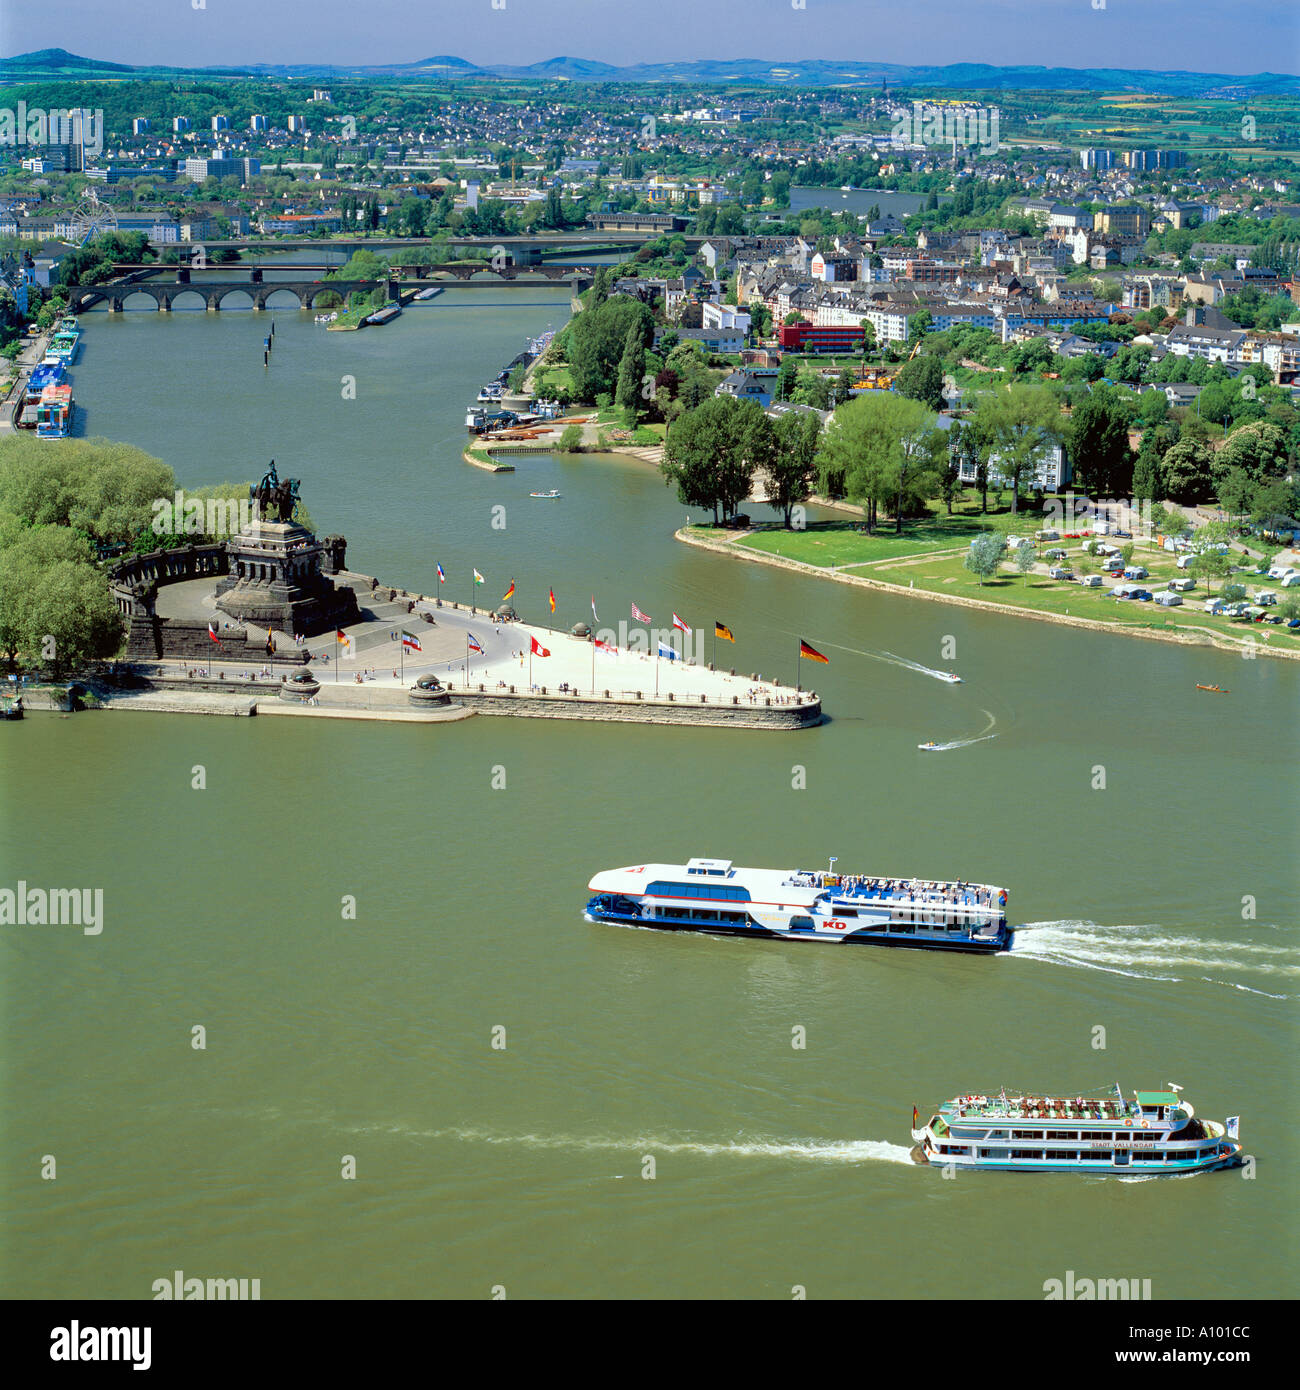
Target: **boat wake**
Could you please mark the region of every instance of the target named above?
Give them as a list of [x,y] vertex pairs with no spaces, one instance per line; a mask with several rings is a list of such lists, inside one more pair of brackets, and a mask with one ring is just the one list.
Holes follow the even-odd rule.
[[[823,638],[818,645],[829,646],[834,649],[876,660],[918,673],[949,684],[959,683],[951,672],[926,666],[921,663],[882,650],[878,651],[860,649],[833,642]],[[783,631],[795,635],[791,630],[781,629]]]
[[682,1139],[668,1140],[647,1136],[628,1138],[525,1134],[504,1134],[470,1128],[417,1131],[398,1125],[375,1125],[362,1128],[359,1132],[384,1132],[406,1137],[426,1139],[454,1139],[465,1143],[523,1147],[538,1150],[618,1152],[631,1155],[650,1154],[674,1154],[729,1158],[787,1158],[836,1163],[889,1162],[911,1164],[910,1148],[883,1141],[784,1140],[760,1138],[727,1142]]
[[878,653],[865,653],[894,665],[923,674],[946,683],[954,683],[952,672],[929,667],[919,663],[882,650]]
[[988,721],[982,730],[975,736],[936,743],[927,746],[927,751],[947,751],[966,747],[995,738],[997,734],[992,732],[997,722],[992,713],[986,710],[982,710]]
[[1171,981],[1194,979],[1276,999],[1287,999],[1294,996],[1277,989],[1300,978],[1300,948],[1257,941],[1175,934],[1155,925],[1102,926],[1082,920],[1029,923],[1017,928],[1010,958],[1038,960],[1065,966],[1091,969],[1137,978]]

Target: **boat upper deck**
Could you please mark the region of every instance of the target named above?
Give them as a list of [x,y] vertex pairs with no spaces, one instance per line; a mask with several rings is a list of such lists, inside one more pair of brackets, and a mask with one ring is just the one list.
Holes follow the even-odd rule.
[[797,871],[784,881],[787,886],[815,888],[832,892],[836,898],[947,904],[956,907],[1006,907],[1007,891],[999,886],[972,882],[891,878],[858,874],[843,875],[812,871]]
[[968,1096],[955,1098],[941,1106],[941,1112],[951,1121],[1013,1121],[1022,1122],[1099,1121],[1106,1122],[1148,1120],[1158,1117],[1191,1118],[1194,1113],[1192,1106],[1172,1095],[1139,1093],[1133,1100],[1121,1100],[1117,1098],[1030,1096]]

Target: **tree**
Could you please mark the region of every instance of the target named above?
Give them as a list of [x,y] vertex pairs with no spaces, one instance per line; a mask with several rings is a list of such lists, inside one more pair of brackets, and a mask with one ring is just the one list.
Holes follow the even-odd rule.
[[1024,579],[1032,570],[1035,563],[1035,553],[1033,547],[1029,545],[1022,545],[1017,547],[1015,559],[1017,570],[1022,577],[1022,588],[1024,584]]
[[628,329],[619,366],[615,396],[616,403],[629,412],[633,423],[642,400],[642,386],[646,371],[646,346],[642,329],[639,324],[632,324]]
[[1123,404],[1112,387],[1098,386],[1074,409],[1069,426],[1069,447],[1076,475],[1083,488],[1095,496],[1113,497],[1129,495],[1133,479],[1133,461],[1128,442],[1127,419]]
[[858,397],[837,411],[824,435],[818,457],[819,476],[828,484],[840,483],[846,496],[868,508],[868,525],[874,527],[878,507],[884,505],[893,509],[896,532],[901,532],[903,515],[933,494],[947,447],[946,434],[935,426],[935,416],[919,402],[891,393],[878,392]]
[[984,532],[974,538],[963,561],[964,567],[976,575],[981,586],[995,574],[1000,564],[1005,544],[1004,538],[997,532]]
[[122,642],[123,627],[105,575],[93,564],[90,549],[83,537],[62,526],[38,526],[21,533],[0,552],[0,645],[11,660],[24,653],[34,660],[49,660],[56,678],[90,661],[113,656]]
[[790,411],[781,415],[774,423],[772,453],[763,470],[769,504],[782,511],[784,527],[790,528],[793,507],[810,496],[821,429],[819,417],[810,411]]
[[612,392],[617,384],[618,374],[627,345],[630,328],[637,328],[645,347],[653,341],[654,321],[650,309],[641,302],[620,294],[576,315],[566,330],[566,348],[575,397],[580,400],[592,401],[602,392]]
[[571,424],[564,429],[558,442],[558,447],[561,452],[568,453],[575,453],[581,450],[583,433],[581,425]]
[[895,379],[895,388],[899,394],[921,402],[934,411],[941,411],[946,403],[944,393],[944,370],[942,360],[938,356],[927,354],[913,359],[904,365]]
[[862,333],[861,348],[864,365],[869,354],[874,350],[876,342],[875,328],[871,320],[864,318],[859,322]]
[[774,396],[775,401],[784,401],[789,400],[798,377],[798,365],[794,358],[787,357],[782,360],[775,383]]
[[1032,476],[1037,464],[1061,438],[1061,413],[1052,397],[1039,387],[1013,383],[980,397],[973,416],[975,436],[987,467],[996,472],[1012,489],[1012,513],[1017,515],[1021,480]]
[[668,427],[661,470],[667,483],[676,482],[679,500],[685,505],[711,507],[715,523],[732,515],[750,491],[756,458],[767,464],[771,445],[771,423],[756,402],[738,402],[733,396],[712,396],[679,417]]
[[1230,562],[1228,556],[1215,550],[1207,550],[1196,555],[1189,567],[1191,575],[1205,578],[1207,596],[1211,591],[1211,578],[1223,578],[1230,572]]
[[1223,446],[1211,461],[1212,472],[1219,483],[1234,469],[1241,469],[1252,482],[1261,482],[1264,478],[1281,476],[1286,470],[1289,460],[1288,442],[1281,428],[1275,423],[1261,420],[1242,425],[1231,432]]
[[1132,495],[1135,499],[1158,500],[1163,496],[1163,483],[1161,473],[1161,458],[1155,431],[1149,428],[1144,435],[1134,465],[1132,485]]
[[1209,500],[1213,492],[1210,464],[1211,453],[1204,444],[1189,436],[1185,426],[1179,439],[1164,454],[1161,464],[1165,494],[1169,499],[1184,505],[1195,505]]

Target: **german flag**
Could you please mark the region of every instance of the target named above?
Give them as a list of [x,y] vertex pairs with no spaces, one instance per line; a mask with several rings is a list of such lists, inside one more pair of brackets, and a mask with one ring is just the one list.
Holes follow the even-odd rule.
[[513,578],[507,591],[504,595],[501,601],[502,603],[506,602],[514,595],[516,586]]
[[729,627],[722,623],[715,620],[715,637],[734,643],[734,637]]
[[800,657],[816,661],[825,664],[829,664],[829,659],[814,648],[804,640],[800,638]]

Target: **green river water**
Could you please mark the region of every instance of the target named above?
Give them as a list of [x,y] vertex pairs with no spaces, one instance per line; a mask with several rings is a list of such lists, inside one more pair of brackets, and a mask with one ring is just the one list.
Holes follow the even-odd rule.
[[[445,727],[139,714],[33,715],[0,738],[0,883],[103,888],[104,929],[3,928],[3,1295],[146,1298],[170,1274],[258,1278],[267,1297],[630,1297],[859,1297],[1040,1298],[1048,1278],[1151,1278],[1156,1299],[1295,1294],[1297,868],[1297,666],[1074,630],[863,591],[719,558],[673,541],[685,512],[654,469],[629,458],[550,459],[492,476],[461,462],[467,401],[534,334],[568,318],[567,291],[462,291],[414,308],[385,329],[332,335],[298,312],[278,310],[272,367],[261,365],[267,318],[249,313],[91,314],[74,379],[82,432],[129,440],[170,462],[182,486],[259,476],[268,459],[298,478],[319,531],[347,534],[350,566],[430,593],[441,562],[451,597],[466,599],[473,565],[494,599],[514,577],[520,615],[569,624],[597,609],[614,626],[634,602],[656,619],[731,626],[736,666],[791,680],[799,635],[832,658],[814,674],[830,720],[811,732],[773,733],[476,718]],[[599,868],[696,855],[767,865],[975,879],[1009,885],[1011,920],[1030,924],[1011,955],[994,959],[681,937],[585,924],[586,881]],[[1239,1115],[1251,1169],[1174,1179],[938,1173],[909,1163],[911,1108],[1002,1085],[1074,1094],[1116,1081],[1128,1092],[1180,1083],[1202,1116]],[[957,669],[965,684],[946,686],[908,663]],[[526,494],[554,486],[564,501],[541,504]]]

